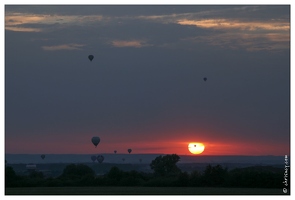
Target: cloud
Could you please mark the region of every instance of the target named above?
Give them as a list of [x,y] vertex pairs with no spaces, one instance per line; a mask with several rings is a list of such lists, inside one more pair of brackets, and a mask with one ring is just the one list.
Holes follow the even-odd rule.
[[238,49],[246,49],[247,51],[276,50],[290,49],[290,33],[289,35],[290,27],[290,23],[278,20],[260,21],[246,21],[227,19],[222,18],[218,19],[211,19],[189,20],[179,20],[177,23],[181,25],[188,26],[195,26],[199,28],[206,29],[219,30],[213,34],[202,35],[184,39],[195,42],[204,42],[211,45],[220,46],[225,48]]
[[182,20],[178,20],[177,23],[181,25],[190,25],[196,26],[201,28],[216,29],[235,29],[253,31],[259,30],[280,31],[289,31],[290,29],[290,24],[287,22],[275,21],[259,22],[248,21],[250,22],[245,22],[237,20],[227,19],[210,19],[192,20],[188,20],[184,19]]
[[40,32],[43,30],[39,28],[24,27],[21,25],[30,24],[28,23],[32,24],[37,23],[43,21],[47,17],[43,16],[29,15],[24,15],[20,13],[10,13],[5,16],[5,29],[8,30],[18,32]]
[[[275,13],[270,7],[256,6],[243,6],[241,7],[220,7],[207,10],[199,10],[199,11],[174,14],[158,15],[140,16],[137,18],[141,19],[153,21],[164,24],[177,24],[185,27],[189,26],[196,29],[195,36],[188,36],[176,41],[164,44],[163,47],[171,47],[176,45],[178,48],[183,45],[188,45],[196,43],[205,43],[211,45],[220,46],[224,48],[235,49],[246,49],[247,51],[276,50],[290,49],[290,24],[289,19],[285,11],[286,7],[275,7],[278,12]],[[205,35],[201,30],[207,31]]]
[[[114,47],[124,47],[141,48],[153,45],[147,43],[147,40],[141,39],[127,39],[123,38],[117,39],[109,39],[118,37],[117,33],[121,30],[125,33],[134,34],[127,38],[148,38],[156,47],[169,47],[174,46],[179,48],[180,43],[184,41],[201,42],[211,45],[217,45],[226,48],[245,48],[252,51],[263,50],[271,50],[286,49],[290,47],[289,43],[290,39],[290,23],[288,19],[285,15],[273,13],[272,19],[264,17],[264,12],[269,15],[269,7],[250,6],[234,7],[212,7],[213,9],[206,10],[200,9],[189,9],[184,12],[178,13],[167,13],[163,12],[146,15],[132,15],[95,15],[95,13],[87,15],[37,14],[14,12],[7,12],[5,16],[5,30],[24,32],[36,32],[59,31],[60,29],[73,28],[73,35],[78,30],[82,32],[95,31],[99,33],[93,40],[98,41],[104,40],[109,41],[108,44]],[[72,45],[49,46],[43,46],[43,50],[79,50],[81,46]],[[143,29],[136,30],[138,26],[147,27],[143,25],[144,20],[149,20],[151,27],[150,29]],[[166,35],[166,30],[171,27],[178,31],[171,31],[171,34]],[[79,43],[76,38],[74,35],[74,42]],[[254,13],[258,18],[251,17]],[[110,32],[117,34],[110,36]],[[242,15],[235,15],[240,12]],[[162,27],[167,29],[162,31]]]
[[50,16],[46,15],[34,15],[30,14],[16,13],[8,13],[5,17],[5,22],[6,26],[21,25],[21,24],[36,23],[41,23],[39,22],[45,23],[47,18],[47,22]]
[[7,12],[5,16],[5,29],[8,30],[14,31],[33,32],[40,32],[44,30],[40,28],[25,28],[22,26],[43,25],[57,24],[78,25],[84,25],[96,23],[102,21],[103,19],[106,21],[109,19],[100,15],[88,15],[84,16],[80,15],[48,15],[40,14],[18,13],[11,13]]
[[64,50],[83,50],[80,48],[86,45],[78,44],[61,44],[63,45],[47,46],[42,46],[42,49],[45,50],[49,51]]
[[17,32],[42,32],[42,29],[38,28],[33,28],[19,27],[15,27],[11,26],[9,27],[5,27],[6,30]]
[[282,50],[290,48],[289,39],[289,34],[265,34],[261,33],[259,34],[243,33],[239,32],[235,33],[225,32],[227,33],[223,33],[211,35],[206,35],[187,38],[183,39],[183,41],[191,42],[204,43],[215,46],[219,46],[223,48],[236,49],[245,49],[248,51],[257,51],[268,50],[275,51]]
[[117,47],[130,47],[139,48],[147,46],[151,46],[151,45],[146,43],[146,41],[142,40],[115,40],[111,41],[112,46]]

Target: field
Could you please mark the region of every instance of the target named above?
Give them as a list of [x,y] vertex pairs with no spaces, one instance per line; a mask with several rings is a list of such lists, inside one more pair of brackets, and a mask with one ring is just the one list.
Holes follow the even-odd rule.
[[207,187],[27,187],[25,188],[5,188],[5,195],[285,195],[281,189],[275,189],[253,188],[229,188]]

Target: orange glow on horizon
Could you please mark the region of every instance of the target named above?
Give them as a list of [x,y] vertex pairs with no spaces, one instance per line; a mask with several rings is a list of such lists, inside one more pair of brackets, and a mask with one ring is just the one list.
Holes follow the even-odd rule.
[[[45,138],[36,136],[34,141],[30,138],[22,137],[16,141],[12,138],[5,138],[5,152],[15,154],[23,153],[28,154],[42,153],[49,154],[91,154],[95,153],[106,154],[113,154],[116,149],[118,154],[128,154],[127,148],[132,148],[132,154],[172,154],[196,156],[200,155],[204,156],[211,155],[250,155],[254,156],[265,155],[274,155],[278,156],[283,155],[289,155],[290,151],[290,146],[282,143],[278,144],[262,144],[258,142],[251,142],[251,146],[248,141],[211,141],[207,138],[203,138],[199,137],[198,141],[202,141],[205,149],[202,153],[193,155],[188,148],[188,144],[193,142],[188,138],[179,142],[179,138],[168,140],[163,139],[151,141],[147,140],[143,144],[138,138],[132,141],[126,142],[115,141],[111,138],[101,136],[101,141],[96,149],[91,142],[92,133],[89,137],[82,136],[74,137],[69,144],[66,138],[60,137],[57,139],[50,139],[50,134]],[[35,142],[37,141],[46,141],[44,142]],[[20,153],[19,149],[23,149]]]

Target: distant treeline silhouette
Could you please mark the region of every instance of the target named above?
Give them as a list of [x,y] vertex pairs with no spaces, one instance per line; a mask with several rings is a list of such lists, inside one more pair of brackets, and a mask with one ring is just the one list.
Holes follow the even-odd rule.
[[139,172],[134,170],[130,171],[124,171],[115,166],[110,169],[108,173],[100,176],[96,176],[94,170],[83,164],[70,164],[66,166],[61,175],[55,178],[45,178],[42,172],[33,171],[27,176],[21,176],[16,174],[12,167],[6,165],[5,172],[5,187],[52,187],[75,186],[141,186],[164,187],[171,187],[175,186],[182,187],[236,187],[259,188],[282,188],[283,186],[284,169],[267,166],[256,166],[244,168],[237,168],[230,171],[220,165],[208,165],[203,172],[197,171],[193,171],[190,173],[181,171],[176,164],[179,160],[179,156],[173,153],[172,155],[160,156],[153,160],[149,166],[155,171],[152,173]]

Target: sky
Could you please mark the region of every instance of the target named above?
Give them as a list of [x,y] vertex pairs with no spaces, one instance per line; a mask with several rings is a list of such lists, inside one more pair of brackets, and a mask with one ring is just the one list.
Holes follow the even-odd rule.
[[[206,146],[202,155],[281,155],[290,154],[290,5],[283,5],[74,5],[5,5],[5,50],[5,153],[46,154],[71,154],[110,153],[114,152],[128,154],[127,149],[131,148],[133,154],[165,153],[170,154],[189,155],[188,146],[189,142],[201,142]],[[101,137],[97,149],[90,141],[93,136]],[[87,55],[93,55],[94,59],[90,61]]]

